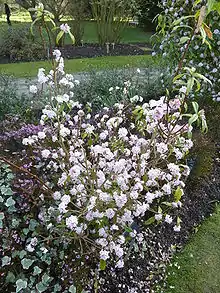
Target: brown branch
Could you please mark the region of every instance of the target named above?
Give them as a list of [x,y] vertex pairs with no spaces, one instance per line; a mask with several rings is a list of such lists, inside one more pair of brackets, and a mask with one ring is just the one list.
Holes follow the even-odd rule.
[[0,161],[2,161],[6,163],[12,167],[20,171],[21,172],[23,172],[27,174],[31,177],[35,179],[37,181],[48,190],[50,194],[53,194],[54,193],[53,190],[48,187],[39,177],[34,174],[33,174],[27,170],[22,167],[18,166],[15,164],[11,162],[5,158],[0,156]]

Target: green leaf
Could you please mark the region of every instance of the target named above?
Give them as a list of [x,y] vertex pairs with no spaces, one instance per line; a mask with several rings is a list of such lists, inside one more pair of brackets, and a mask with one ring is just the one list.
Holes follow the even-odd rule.
[[160,206],[158,208],[158,212],[159,214],[163,212]]
[[30,231],[34,231],[37,226],[38,226],[38,222],[36,220],[32,219],[31,218],[29,225],[29,229]]
[[15,202],[12,197],[9,197],[6,202],[5,205],[8,207],[14,206],[15,204]]
[[21,250],[19,253],[19,258],[21,259],[25,258],[23,257],[27,255],[27,252],[25,250]]
[[189,120],[188,122],[190,126],[191,125],[198,120],[198,115],[197,114],[193,114]]
[[28,228],[24,228],[22,231],[23,231],[24,235],[27,235],[29,233],[29,229]]
[[61,30],[58,34],[56,38],[56,43],[59,44],[60,39],[63,37],[64,33],[65,32]]
[[175,202],[179,202],[180,201],[183,194],[183,192],[181,188],[179,187],[178,187],[175,192],[174,196]]
[[148,219],[148,220],[143,223],[146,225],[150,225],[154,223],[155,221],[155,217],[154,216]]
[[15,275],[11,272],[9,271],[6,278],[6,282],[9,283],[14,283],[15,281]]
[[200,31],[202,38],[202,42],[204,45],[206,38],[206,33],[203,27],[202,28],[201,26]]
[[187,92],[190,93],[193,88],[195,81],[196,80],[192,77],[190,78],[189,79],[187,83]]
[[196,16],[192,15],[187,15],[189,16],[184,16],[174,21],[172,25],[175,26],[179,25],[183,20],[190,18],[194,18]]
[[5,256],[2,258],[2,267],[5,266],[9,265],[11,262],[11,257]]
[[36,289],[39,290],[36,292],[41,292],[39,293],[46,291],[48,287],[49,286],[45,286],[45,284],[41,282],[36,285]]
[[188,28],[192,30],[192,27],[188,25],[177,25],[179,26],[175,26],[172,31],[174,32],[175,31],[179,28],[182,28],[180,29],[184,28]]
[[4,195],[10,196],[13,195],[13,192],[10,187],[6,187],[4,186],[2,187],[1,188],[1,194]]
[[29,269],[30,267],[34,262],[34,260],[29,259],[25,258],[23,259],[22,259],[21,263],[23,267],[23,269]]
[[72,293],[76,293],[76,287],[73,285],[72,284],[69,288],[69,292]]
[[75,44],[75,38],[73,34],[69,31],[70,32],[68,32],[73,44]]
[[132,228],[127,226],[125,228],[125,232],[129,233],[134,231],[132,229]]
[[35,276],[40,274],[42,271],[42,269],[37,266],[35,266],[34,269],[33,275]]
[[46,285],[47,285],[51,282],[53,278],[48,275],[49,274],[44,273],[44,275],[42,277],[42,282]]
[[208,15],[213,9],[214,5],[216,1],[214,0],[208,0]]
[[195,80],[197,87],[196,92],[198,92],[200,90],[201,86],[200,82],[196,79]]
[[54,287],[54,292],[61,292],[61,288],[62,289],[60,285],[58,284],[57,283]]
[[12,222],[12,226],[13,228],[17,228],[19,225],[20,221],[17,219],[13,219]]
[[165,205],[169,207],[171,207],[173,205],[169,202],[162,202],[161,204]]
[[106,261],[101,259],[100,262],[100,270],[105,270],[106,268]]
[[16,293],[20,292],[22,289],[26,289],[27,287],[27,281],[20,279],[16,281]]
[[194,76],[203,80],[207,82],[211,85],[212,85],[212,82],[207,78],[203,75],[198,73],[195,73]]
[[197,6],[200,2],[201,3],[202,0],[196,0],[193,5],[193,7]]
[[0,220],[3,220],[5,217],[4,213],[2,211],[0,214]]
[[187,42],[189,39],[190,41],[190,38],[185,36],[186,37],[181,37],[179,43],[179,44],[183,44]]
[[199,107],[198,103],[193,101],[192,104],[193,107],[196,114],[198,113]]
[[214,5],[213,6],[213,11],[217,11],[219,15],[220,13],[220,2],[215,1]]
[[180,224],[182,221],[178,216],[177,218],[177,226],[180,226]]
[[177,75],[173,78],[173,82],[174,82],[179,79],[183,77],[185,75],[183,74],[179,74]]

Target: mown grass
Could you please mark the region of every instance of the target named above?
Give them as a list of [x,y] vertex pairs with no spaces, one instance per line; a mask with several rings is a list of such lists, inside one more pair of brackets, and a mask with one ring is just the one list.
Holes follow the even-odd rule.
[[[121,42],[124,43],[149,43],[152,35],[152,33],[143,31],[142,29],[138,27],[137,27],[130,26],[126,27],[122,34],[122,37]],[[85,21],[84,24],[84,29],[83,42],[86,43],[97,43],[98,39],[96,31],[96,25],[95,21]],[[16,17],[16,23],[14,19],[13,21],[13,16],[11,17],[12,25],[13,27],[20,28],[23,26],[31,25],[31,21],[29,17],[27,15],[28,18],[22,18],[20,19],[24,21],[18,21]],[[2,30],[9,27],[5,21],[5,17],[1,19],[0,17],[0,41],[1,39],[1,30]],[[65,38],[67,43],[71,43],[71,41],[69,38]],[[67,21],[72,28],[73,24],[71,21]],[[46,33],[44,32],[45,37],[46,37]],[[37,34],[36,37],[38,37]]]
[[201,225],[197,234],[193,237],[182,253],[177,254],[172,263],[172,266],[168,270],[169,275],[168,280],[168,287],[165,293],[220,293],[220,206],[218,206],[215,213]]
[[[91,69],[96,69],[98,70],[109,69],[127,67],[147,67],[150,65],[156,65],[160,62],[158,58],[153,58],[149,55],[143,55],[139,56],[116,56],[90,58],[65,60],[65,70],[67,73],[71,73],[87,71]],[[0,74],[12,75],[18,78],[33,77],[37,75],[38,68],[45,68],[46,70],[50,70],[52,66],[50,61],[39,61],[37,62],[14,63],[6,64],[0,64]]]

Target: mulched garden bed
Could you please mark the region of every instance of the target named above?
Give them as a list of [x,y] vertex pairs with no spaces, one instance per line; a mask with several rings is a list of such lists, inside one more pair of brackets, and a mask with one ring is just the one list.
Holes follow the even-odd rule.
[[207,217],[214,211],[215,203],[220,200],[220,146],[218,146],[216,155],[213,159],[212,169],[209,175],[202,177],[190,176],[186,184],[185,193],[182,201],[183,205],[180,211],[180,216],[182,220],[180,232],[174,232],[170,225],[162,223],[164,224],[153,227],[147,228],[144,239],[146,239],[148,245],[146,250],[143,255],[137,257],[137,254],[132,253],[124,269],[120,270],[110,271],[106,270],[103,274],[103,284],[100,291],[102,293],[108,293],[112,292],[119,293],[136,293],[147,292],[145,293],[162,292],[160,291],[154,291],[157,284],[165,285],[166,267],[169,263],[172,257],[174,252],[179,250],[186,244],[193,232],[193,228],[195,228]]
[[[116,45],[110,44],[109,47],[109,53],[107,53],[107,46],[101,46],[98,44],[94,44],[88,43],[90,44],[83,44],[83,46],[66,45],[62,48],[58,48],[62,53],[62,57],[69,59],[90,58],[106,56],[123,56],[142,55],[151,54],[151,46],[145,43],[125,44],[114,44]],[[35,58],[34,55],[31,60],[25,56],[21,57],[19,54],[19,60],[16,59],[16,55],[12,56],[0,56],[0,64],[8,63],[21,62],[25,62],[42,60],[46,60],[47,58],[42,56],[42,58]]]
[[[154,290],[155,285],[165,281],[166,271],[166,267],[169,263],[175,251],[180,250],[186,243],[193,233],[193,229],[197,227],[200,223],[214,211],[215,203],[220,200],[220,145],[214,146],[211,167],[211,171],[206,176],[197,176],[194,171],[198,166],[198,161],[196,159],[189,161],[192,168],[192,173],[186,183],[185,193],[182,201],[183,205],[179,212],[182,220],[180,233],[174,232],[171,226],[166,224],[155,226],[148,226],[143,234],[143,238],[146,243],[146,249],[142,254],[131,250],[131,252],[123,270],[119,270],[108,267],[105,271],[100,273],[99,280],[101,287],[99,293],[145,293],[162,292]],[[8,127],[3,123],[1,123],[3,132]],[[143,223],[136,223],[138,228]],[[95,292],[89,288],[89,293]],[[192,161],[194,165],[192,166]]]

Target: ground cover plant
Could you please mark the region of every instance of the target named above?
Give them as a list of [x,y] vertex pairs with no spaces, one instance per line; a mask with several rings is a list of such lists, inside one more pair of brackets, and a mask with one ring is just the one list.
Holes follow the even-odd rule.
[[[59,50],[53,51],[52,69],[47,71],[43,67],[38,70],[38,83],[29,87],[34,100],[45,89],[49,100],[44,108],[38,125],[17,125],[15,119],[8,133],[10,121],[3,121],[4,132],[1,141],[1,173],[0,224],[2,228],[1,248],[2,260],[0,285],[4,290],[20,292],[90,292],[150,292],[162,288],[156,284],[164,277],[166,265],[176,248],[185,243],[191,232],[192,226],[197,223],[212,210],[209,193],[216,189],[212,199],[218,200],[218,179],[216,188],[211,186],[212,176],[208,179],[208,186],[204,183],[200,193],[194,181],[194,189],[186,184],[191,166],[195,158],[189,155],[193,146],[192,135],[198,133],[200,126],[205,133],[207,129],[205,114],[193,97],[203,87],[213,86],[210,80],[196,71],[195,67],[185,66],[183,61],[190,47],[190,41],[181,56],[169,89],[162,89],[163,95],[154,100],[143,101],[141,90],[135,93],[136,87],[135,80],[126,80],[109,88],[108,93],[112,100],[117,99],[116,105],[94,110],[92,103],[79,103],[77,97],[80,84],[71,74],[66,74],[64,70],[64,61]],[[203,6],[194,18],[195,22],[199,29],[203,26],[201,19],[205,21]],[[11,139],[18,143],[17,150],[9,149]],[[214,164],[215,175],[219,173],[218,165]]]

